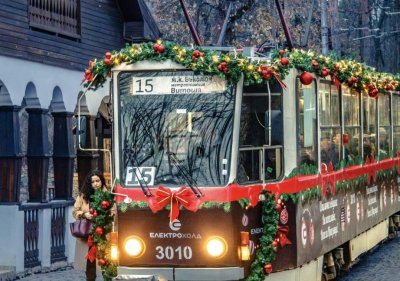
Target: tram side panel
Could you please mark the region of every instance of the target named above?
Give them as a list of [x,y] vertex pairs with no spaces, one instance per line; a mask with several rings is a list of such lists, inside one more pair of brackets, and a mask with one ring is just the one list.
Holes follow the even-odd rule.
[[[395,175],[389,178],[381,180],[376,183],[368,185],[364,184],[360,184],[354,189],[341,190],[333,196],[328,196],[321,200],[313,200],[306,202],[298,202],[296,205],[296,224],[297,266],[302,265],[324,254],[345,243],[384,220],[400,210],[400,202],[398,182],[400,181]],[[277,259],[285,258],[281,248],[277,255]],[[289,233],[292,232],[289,226]]]

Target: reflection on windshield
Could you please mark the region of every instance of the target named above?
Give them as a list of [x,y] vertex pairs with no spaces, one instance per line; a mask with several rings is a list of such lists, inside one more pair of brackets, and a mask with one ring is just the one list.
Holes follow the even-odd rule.
[[[120,77],[120,99],[121,163],[121,182],[129,186],[139,186],[140,180],[148,185],[193,186],[212,186],[223,185],[227,183],[229,169],[233,120],[234,97],[232,87],[223,93],[165,94],[161,95],[156,93],[136,95],[130,93],[132,77],[138,77],[138,73],[123,73]],[[142,77],[157,76],[193,76],[192,72],[154,72],[150,73],[141,73]]]

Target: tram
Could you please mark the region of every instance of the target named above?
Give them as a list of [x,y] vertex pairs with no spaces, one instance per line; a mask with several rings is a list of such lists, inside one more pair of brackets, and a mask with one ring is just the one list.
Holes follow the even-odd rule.
[[[332,63],[329,58],[302,51],[281,51],[269,60],[257,56],[253,48],[238,51],[226,49],[222,51],[182,47],[169,42],[148,43],[129,46],[118,52],[109,53],[85,72],[87,89],[97,89],[110,76],[111,81],[110,92],[112,128],[112,154],[111,185],[118,207],[118,214],[104,226],[104,218],[94,222],[93,241],[101,243],[108,239],[107,233],[111,232],[111,239],[100,257],[103,270],[114,269],[112,274],[128,280],[153,277],[157,280],[283,280],[333,280],[362,254],[383,240],[399,226],[400,196],[399,192],[400,146],[400,106],[399,77],[388,74],[377,74],[360,64],[342,61]],[[313,72],[298,68],[299,57],[309,60]],[[102,204],[96,207],[106,212],[108,207]],[[96,231],[101,226],[106,231]]]

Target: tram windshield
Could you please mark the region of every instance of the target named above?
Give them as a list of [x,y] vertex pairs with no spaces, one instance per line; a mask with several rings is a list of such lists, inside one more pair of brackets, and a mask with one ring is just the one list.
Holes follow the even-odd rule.
[[224,185],[228,182],[229,173],[234,111],[235,87],[227,87],[225,80],[215,77],[196,75],[190,71],[170,72],[122,72],[119,77],[120,111],[119,115],[120,145],[120,166],[121,182],[130,187],[162,185],[173,186],[219,186]]

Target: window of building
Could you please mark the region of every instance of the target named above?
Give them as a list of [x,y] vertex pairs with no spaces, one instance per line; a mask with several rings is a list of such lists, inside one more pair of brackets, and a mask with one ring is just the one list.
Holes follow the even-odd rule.
[[80,0],[29,0],[29,24],[31,28],[42,30],[75,38],[80,38]]

